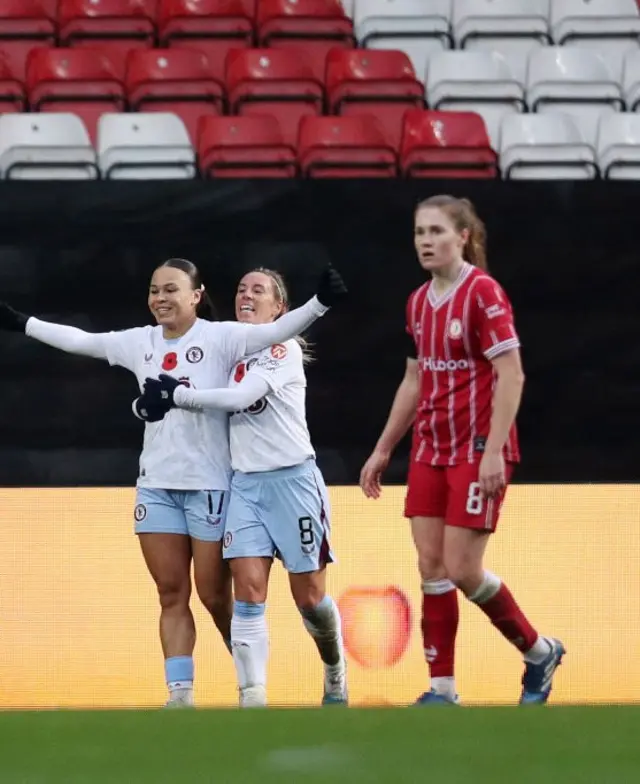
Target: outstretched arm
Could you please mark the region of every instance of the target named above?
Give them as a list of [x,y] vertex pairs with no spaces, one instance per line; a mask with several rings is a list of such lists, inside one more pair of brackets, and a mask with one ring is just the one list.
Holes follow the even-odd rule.
[[107,359],[106,342],[104,338],[105,333],[92,334],[73,327],[46,322],[17,311],[5,303],[0,302],[0,328],[8,331],[21,332],[39,341],[67,352],[103,359]]
[[276,343],[283,343],[308,329],[311,324],[326,313],[329,308],[321,304],[319,299],[315,296],[302,306],[283,315],[274,322],[265,324],[237,325],[246,328],[246,354],[252,354]]
[[31,317],[26,324],[25,332],[28,336],[48,345],[66,352],[101,359],[107,359],[107,353],[105,337],[105,333],[90,333],[70,326],[47,322]]

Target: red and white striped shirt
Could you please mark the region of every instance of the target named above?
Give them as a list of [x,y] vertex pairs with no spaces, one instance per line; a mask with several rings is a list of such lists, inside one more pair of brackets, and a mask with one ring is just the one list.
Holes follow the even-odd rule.
[[[455,284],[443,295],[438,297],[430,281],[413,292],[407,301],[407,331],[413,338],[416,345],[421,392],[414,430],[412,459],[434,465],[453,465],[464,462],[480,461],[489,432],[496,375],[491,362],[497,356],[521,345],[514,324],[512,306],[499,284],[484,271],[465,263]],[[514,423],[502,453],[506,461],[519,462],[520,456],[516,428]]]

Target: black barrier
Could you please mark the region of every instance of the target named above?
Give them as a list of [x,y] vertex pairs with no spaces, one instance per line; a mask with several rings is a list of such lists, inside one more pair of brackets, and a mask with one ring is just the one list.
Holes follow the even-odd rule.
[[[527,384],[520,420],[523,460],[518,481],[639,481],[635,438],[640,429],[640,331],[637,308],[640,267],[637,246],[640,185],[632,183],[520,183],[301,181],[217,181],[202,183],[0,183],[0,292],[13,305],[40,317],[97,331],[149,324],[146,302],[148,278],[155,265],[172,254],[190,258],[200,266],[208,289],[224,317],[231,317],[235,283],[245,270],[258,265],[279,269],[287,277],[294,300],[300,303],[312,293],[317,276],[329,259],[345,274],[352,292],[350,305],[325,317],[310,332],[317,360],[309,369],[308,411],[311,431],[328,482],[353,483],[382,426],[404,367],[403,336],[405,298],[423,279],[412,249],[412,210],[418,200],[441,191],[471,197],[488,226],[490,267],[513,301],[522,342]],[[99,361],[65,355],[19,335],[2,335],[0,483],[4,485],[131,485],[135,482],[142,428],[129,411],[137,387],[133,376]],[[408,441],[404,442],[389,470],[388,482],[404,482]]]

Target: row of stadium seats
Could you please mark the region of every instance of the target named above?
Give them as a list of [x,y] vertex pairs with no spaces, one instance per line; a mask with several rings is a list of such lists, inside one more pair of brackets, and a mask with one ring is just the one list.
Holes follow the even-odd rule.
[[592,179],[600,175],[612,179],[640,179],[640,114],[611,114],[601,117],[596,151],[584,142],[571,117],[562,113],[543,115],[510,114],[504,117],[500,157],[491,149],[481,117],[468,113],[409,110],[405,116],[402,143],[396,150],[386,140],[374,116],[302,117],[296,147],[286,143],[276,118],[271,116],[229,117],[204,116],[199,123],[196,151],[180,118],[171,113],[103,114],[98,121],[96,149],[79,117],[68,113],[2,115],[0,119],[0,174],[7,179],[187,179],[198,176],[212,177],[381,177],[494,178],[501,175],[508,179]]
[[118,58],[133,48],[181,46],[205,51],[214,68],[221,66],[230,47],[251,46],[304,49],[317,78],[322,78],[326,51],[331,47],[351,48],[360,44],[363,48],[404,50],[409,56],[418,74],[423,74],[431,50],[452,48],[485,49],[501,52],[518,78],[523,81],[526,58],[531,48],[549,44],[594,46],[617,63],[627,49],[639,47],[640,14],[635,0],[345,0],[344,6],[337,0],[156,0],[4,0],[0,5],[0,50],[16,75],[23,76],[27,54],[33,46],[56,45],[75,47],[102,45]]
[[272,114],[278,118],[286,143],[296,143],[300,117],[335,113],[340,115],[375,114],[391,146],[400,145],[403,114],[412,107],[475,112],[483,116],[494,150],[501,147],[500,131],[505,113],[563,111],[576,117],[585,141],[594,146],[600,114],[640,108],[640,49],[626,57],[623,84],[614,81],[598,54],[590,50],[551,48],[532,51],[526,86],[514,79],[502,57],[484,52],[435,52],[428,65],[426,87],[417,79],[407,55],[399,51],[345,50],[333,49],[327,54],[324,79],[316,80],[303,54],[273,49],[233,49],[228,52],[224,74],[216,73],[203,53],[173,49],[132,51],[119,66],[100,49],[36,49],[29,54],[24,85],[0,65],[0,106],[3,112],[36,111],[72,112],[81,116],[94,140],[98,119],[103,112],[138,111],[169,111],[181,116],[194,143],[200,116],[227,114]]

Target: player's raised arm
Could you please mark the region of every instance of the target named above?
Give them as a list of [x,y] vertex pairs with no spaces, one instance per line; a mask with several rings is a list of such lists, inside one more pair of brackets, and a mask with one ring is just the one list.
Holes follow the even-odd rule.
[[246,337],[246,348],[243,354],[251,354],[276,343],[282,343],[304,332],[313,322],[326,313],[328,309],[338,303],[347,293],[347,288],[341,276],[333,267],[329,266],[323,273],[319,282],[317,294],[302,306],[284,314],[275,321],[271,323],[243,325],[236,325],[243,330]]
[[5,303],[0,303],[0,328],[8,331],[23,332],[30,337],[55,348],[71,353],[102,359],[107,359],[107,350],[105,338],[106,333],[89,333],[74,327],[47,322],[27,315],[17,311]]

